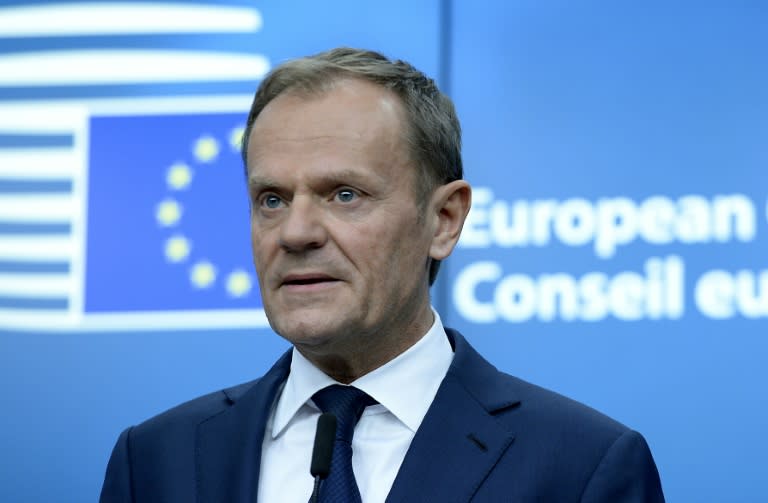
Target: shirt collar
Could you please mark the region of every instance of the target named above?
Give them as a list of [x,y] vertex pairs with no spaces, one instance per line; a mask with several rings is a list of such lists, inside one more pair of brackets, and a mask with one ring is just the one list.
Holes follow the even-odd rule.
[[[354,381],[352,385],[364,391],[376,400],[414,433],[420,425],[452,361],[453,353],[438,313],[433,309],[434,321],[427,333],[410,348],[386,364]],[[276,408],[271,432],[273,439],[279,435],[303,406],[309,404],[312,395],[325,387],[339,383],[317,368],[294,348],[290,371]]]

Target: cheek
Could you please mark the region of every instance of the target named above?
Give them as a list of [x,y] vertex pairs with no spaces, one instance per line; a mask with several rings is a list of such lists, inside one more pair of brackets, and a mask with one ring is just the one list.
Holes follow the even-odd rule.
[[399,225],[380,229],[366,244],[365,253],[369,261],[376,269],[374,273],[385,281],[396,279],[401,282],[405,279],[402,275],[410,275],[409,271],[413,271],[414,279],[417,269],[417,262],[421,262],[421,258],[425,253],[420,233],[414,229],[413,224],[409,222]]
[[355,264],[358,270],[364,271],[370,273],[377,274],[383,265],[382,261],[386,258],[386,254],[382,252],[384,247],[383,242],[384,236],[378,235],[369,236],[367,230],[354,230],[338,243],[344,254]]
[[252,225],[251,234],[251,243],[253,260],[258,272],[262,272],[262,269],[270,256],[268,242],[269,244],[268,237],[265,232],[256,232]]

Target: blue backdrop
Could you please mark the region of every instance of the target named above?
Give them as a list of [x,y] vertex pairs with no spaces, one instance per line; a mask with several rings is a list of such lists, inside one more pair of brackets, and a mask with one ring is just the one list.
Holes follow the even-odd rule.
[[764,62],[768,9],[759,2],[427,1],[349,2],[16,2],[0,2],[0,498],[8,502],[96,501],[109,453],[120,430],[187,399],[261,375],[287,346],[266,324],[249,255],[247,204],[237,146],[252,94],[265,72],[286,59],[342,45],[373,48],[409,61],[436,78],[455,101],[463,125],[465,174],[474,187],[474,206],[459,246],[442,271],[432,295],[446,325],[458,328],[499,368],[582,401],[643,432],[652,447],[669,501],[768,501],[764,486],[766,467],[768,316],[768,74]]

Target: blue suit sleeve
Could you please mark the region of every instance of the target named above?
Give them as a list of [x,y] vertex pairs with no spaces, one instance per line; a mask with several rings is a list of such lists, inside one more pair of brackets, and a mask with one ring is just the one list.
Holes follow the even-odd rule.
[[605,503],[609,502],[624,503],[664,503],[664,498],[658,472],[649,448],[643,437],[635,431],[628,431],[619,437],[606,452],[586,486],[581,499],[581,503]]
[[133,499],[129,441],[132,428],[128,428],[120,435],[112,452],[107,468],[104,482],[99,501],[101,503],[132,503]]

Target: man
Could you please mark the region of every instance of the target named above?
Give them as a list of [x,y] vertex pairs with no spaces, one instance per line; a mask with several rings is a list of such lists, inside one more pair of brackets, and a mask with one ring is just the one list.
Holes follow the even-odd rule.
[[402,61],[390,61],[375,52],[340,49],[282,64],[259,86],[249,117],[243,147],[250,200],[253,255],[266,312],[272,328],[294,346],[263,378],[191,401],[122,433],[108,467],[101,501],[306,502],[314,489],[309,465],[315,429],[320,411],[333,411],[339,422],[327,479],[320,484],[319,501],[431,501],[642,502],[663,501],[658,474],[647,445],[639,434],[583,405],[501,373],[478,355],[458,332],[444,329],[429,300],[429,285],[458,240],[470,203],[470,187],[462,178],[459,123],[450,100],[439,92],[433,81]]

